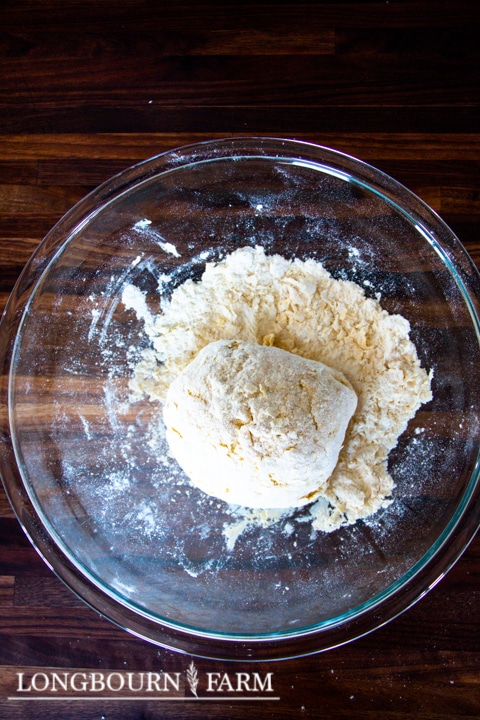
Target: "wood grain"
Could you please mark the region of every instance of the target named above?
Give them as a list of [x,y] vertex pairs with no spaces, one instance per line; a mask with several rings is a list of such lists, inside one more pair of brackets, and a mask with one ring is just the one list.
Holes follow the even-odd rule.
[[[479,46],[480,6],[476,0],[379,2],[184,2],[59,0],[4,0],[0,14],[0,312],[28,258],[55,222],[91,189],[132,164],[169,149],[194,142],[233,135],[279,135],[327,145],[363,159],[398,179],[430,204],[454,230],[480,268],[480,53]],[[45,668],[184,671],[192,658],[144,643],[99,616],[67,591],[32,548],[2,491],[0,497],[0,718],[182,718],[201,717],[316,718],[460,720],[480,717],[480,655],[478,646],[480,581],[480,541],[476,538],[453,569],[420,603],[386,626],[353,643],[310,658],[252,665],[195,659],[199,672],[272,671],[278,702],[241,705],[233,703],[199,704],[98,701],[92,702],[12,702],[18,672]]]

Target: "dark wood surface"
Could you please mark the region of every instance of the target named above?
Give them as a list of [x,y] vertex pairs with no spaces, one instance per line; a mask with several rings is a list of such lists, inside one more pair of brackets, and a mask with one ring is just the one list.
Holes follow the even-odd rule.
[[[480,266],[480,43],[480,7],[478,0],[378,2],[155,2],[151,0],[43,0],[3,0],[0,11],[0,310],[31,253],[57,219],[88,191],[125,167],[162,151],[199,140],[236,135],[272,135],[311,140],[355,155],[394,176],[427,201],[451,226]],[[228,701],[204,703],[94,700],[89,702],[14,702],[6,698],[14,694],[18,672],[44,668],[184,672],[192,658],[149,645],[119,629],[80,602],[54,576],[26,539],[2,492],[0,504],[0,718],[239,718],[247,715],[259,718],[422,718],[426,720],[480,718],[480,655],[479,650],[480,540],[476,538],[447,576],[409,611],[365,638],[314,657],[265,664],[226,663],[195,659],[199,672],[271,672],[277,701],[237,703]]]

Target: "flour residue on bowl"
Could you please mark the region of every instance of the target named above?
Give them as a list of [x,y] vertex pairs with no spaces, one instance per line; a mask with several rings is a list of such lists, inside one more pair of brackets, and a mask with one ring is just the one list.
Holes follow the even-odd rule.
[[[242,247],[218,263],[208,262],[200,281],[188,280],[176,288],[169,298],[162,298],[158,314],[154,319],[139,290],[127,284],[123,291],[123,303],[141,318],[151,343],[136,363],[130,385],[133,400],[147,396],[161,406],[171,383],[204,347],[215,341],[236,339],[259,344],[272,345],[308,359],[319,361],[343,373],[359,396],[357,409],[349,425],[338,463],[319,499],[300,520],[310,522],[312,531],[329,532],[367,517],[389,504],[394,483],[387,469],[388,455],[420,406],[431,399],[431,376],[421,367],[415,347],[409,338],[410,323],[401,316],[387,313],[376,298],[367,297],[363,288],[351,281],[334,279],[319,261],[288,260],[279,255],[267,255],[262,247]],[[234,522],[226,525],[225,536],[228,548],[233,546],[239,534],[251,524],[279,523],[279,516],[266,510],[262,517],[248,509],[236,508]]]

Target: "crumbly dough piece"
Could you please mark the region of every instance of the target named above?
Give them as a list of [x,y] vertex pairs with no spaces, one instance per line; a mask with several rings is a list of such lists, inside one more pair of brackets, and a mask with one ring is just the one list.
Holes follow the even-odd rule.
[[261,345],[239,340],[213,342],[207,345],[170,385],[163,411],[170,451],[195,485],[207,493],[230,503],[257,508],[283,508],[303,506],[317,497],[336,465],[347,427],[357,405],[357,397],[351,385],[342,374],[317,361],[306,359],[279,348]]
[[353,387],[358,397],[358,406],[349,425],[338,462],[319,499],[312,507],[312,528],[327,532],[366,517],[389,503],[394,483],[387,466],[388,455],[421,405],[432,398],[431,385],[432,374],[421,367],[415,346],[409,337],[409,321],[399,314],[389,314],[374,297],[366,297],[364,289],[354,282],[333,278],[320,262],[313,260],[287,259],[279,255],[268,255],[261,246],[238,248],[219,263],[207,263],[201,281],[187,280],[162,301],[161,309],[152,326],[144,326],[153,343],[136,365],[131,382],[132,397],[146,396],[163,403],[170,384],[207,344],[220,339],[242,339],[253,343],[273,345],[305,358],[319,361],[343,373]]

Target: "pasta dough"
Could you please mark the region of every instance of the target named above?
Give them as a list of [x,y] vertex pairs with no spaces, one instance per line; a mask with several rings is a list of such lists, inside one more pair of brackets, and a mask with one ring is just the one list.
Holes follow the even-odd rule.
[[[415,346],[409,337],[410,325],[406,318],[383,310],[378,299],[367,297],[363,288],[351,281],[333,278],[319,261],[312,260],[289,260],[278,255],[269,255],[259,247],[241,247],[217,263],[207,263],[201,281],[187,280],[163,300],[157,318],[145,318],[145,327],[152,344],[136,364],[130,386],[134,397],[147,396],[164,404],[169,387],[203,348],[218,340],[240,339],[259,345],[271,345],[307,359],[321,362],[341,373],[349,380],[358,398],[357,408],[349,425],[336,467],[310,510],[314,530],[328,532],[366,517],[390,503],[394,483],[387,466],[389,453],[421,405],[432,399],[431,386],[432,374],[421,367]],[[131,307],[129,286],[124,289],[124,302]]]
[[302,506],[316,498],[336,465],[347,427],[357,404],[356,394],[345,376],[320,362],[303,358],[281,349],[239,340],[212,342],[202,349],[170,386],[164,408],[164,417],[170,450],[194,484],[204,491],[230,503],[259,508],[270,508]]

